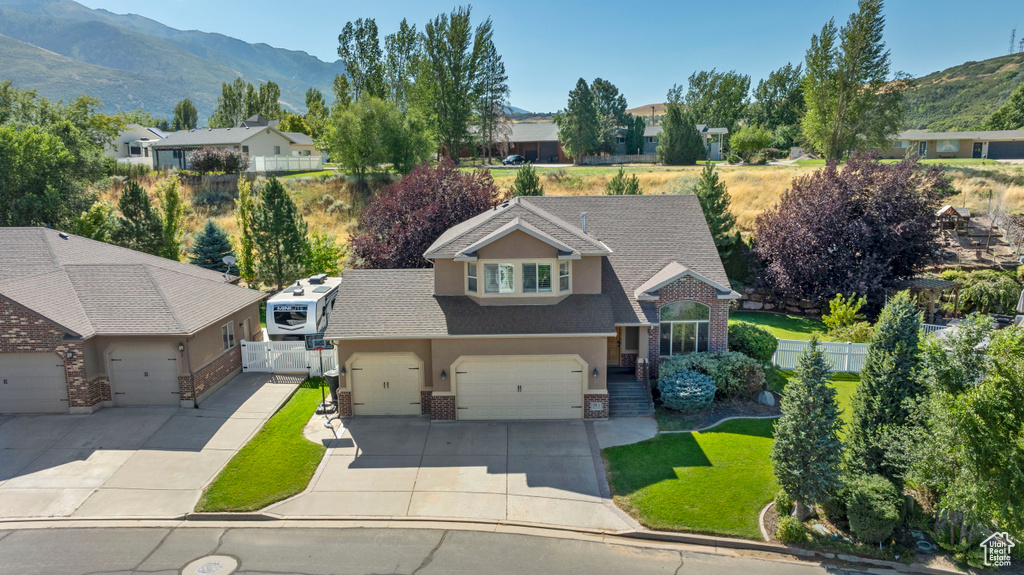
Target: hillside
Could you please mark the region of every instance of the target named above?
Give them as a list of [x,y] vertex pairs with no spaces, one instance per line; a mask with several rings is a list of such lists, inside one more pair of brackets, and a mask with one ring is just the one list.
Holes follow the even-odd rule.
[[969,62],[921,77],[916,80],[917,85],[908,92],[906,100],[907,108],[907,128],[937,131],[950,130],[964,130],[978,127],[1006,100],[1009,95],[1024,79],[1024,53],[1018,53],[978,62]]
[[[118,15],[102,10],[92,10],[70,0],[0,0],[0,34],[85,64],[77,74],[81,84],[98,85],[102,90],[93,94],[102,98],[108,111],[138,108],[139,98],[131,98],[110,84],[109,79],[121,70],[134,73],[164,87],[159,91],[136,88],[133,93],[151,92],[154,97],[144,100],[145,110],[158,117],[169,117],[176,102],[188,96],[196,102],[202,123],[212,112],[222,84],[239,76],[253,84],[274,80],[281,87],[282,104],[293,111],[304,112],[304,93],[312,85],[329,97],[334,76],[343,70],[340,62],[327,63],[303,52],[279,49],[263,44],[251,44],[226,36],[195,31],[180,31],[136,15]],[[0,53],[0,79],[10,79],[23,88],[46,87],[47,97],[73,97],[84,90],[68,91],[68,80],[43,67],[5,51]],[[134,84],[139,77],[128,74],[123,81]]]

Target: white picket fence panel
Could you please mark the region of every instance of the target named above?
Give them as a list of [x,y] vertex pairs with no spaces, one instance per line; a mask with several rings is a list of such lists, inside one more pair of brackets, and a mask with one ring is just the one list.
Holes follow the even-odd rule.
[[926,336],[927,335],[945,328],[949,326],[944,325],[926,324],[922,324],[922,328]]
[[[819,342],[818,346],[824,353],[833,371],[838,372],[859,373],[863,368],[867,355],[868,345],[859,343],[845,343]],[[786,340],[780,340],[772,362],[781,369],[794,369],[800,356],[809,346],[808,341]]]
[[241,344],[243,372],[288,373],[306,373],[311,377],[320,375],[321,357],[324,372],[336,368],[336,355],[333,350],[318,351],[306,351],[303,342],[246,341],[242,340]]

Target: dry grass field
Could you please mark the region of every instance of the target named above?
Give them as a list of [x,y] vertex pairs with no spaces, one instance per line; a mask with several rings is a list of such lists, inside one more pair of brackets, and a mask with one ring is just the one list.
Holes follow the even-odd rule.
[[[318,175],[283,178],[309,225],[336,235],[343,242],[357,227],[356,217],[367,196],[349,178],[323,173]],[[794,178],[811,173],[821,167],[813,165],[775,166],[719,166],[720,174],[732,197],[732,209],[743,232],[750,233],[758,215],[775,204],[782,193],[790,187]],[[1013,213],[1024,213],[1024,164],[948,164],[947,169],[959,194],[947,200],[954,205],[966,205],[978,214],[987,211],[990,191],[993,203],[1002,202],[1004,209]],[[538,167],[546,195],[600,195],[619,167],[585,167],[551,168]],[[187,245],[192,234],[201,229],[207,218],[211,218],[232,236],[237,232],[232,201],[210,202],[210,196],[227,198],[234,189],[199,189],[184,185],[183,198],[191,204],[187,214]],[[701,167],[670,167],[636,165],[624,167],[628,174],[636,174],[644,194],[687,193],[696,181]],[[500,188],[508,189],[513,181],[517,168],[494,167],[490,170]],[[100,192],[100,197],[115,204],[121,189],[120,180],[115,180],[114,185]],[[165,176],[150,175],[140,182],[152,192],[158,180]],[[386,185],[386,181],[373,183],[370,189],[374,190]]]

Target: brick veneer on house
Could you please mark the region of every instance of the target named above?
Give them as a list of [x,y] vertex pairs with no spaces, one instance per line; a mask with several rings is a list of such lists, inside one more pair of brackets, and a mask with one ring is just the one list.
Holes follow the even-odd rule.
[[5,299],[0,298],[0,326],[4,326],[0,333],[0,353],[52,353],[64,364],[68,395],[68,404],[72,411],[89,411],[104,398],[99,385],[93,386],[87,379],[84,361],[84,350],[83,341],[76,339],[65,339],[65,331],[54,323]]
[[351,391],[338,390],[337,415],[340,417],[348,417],[353,415],[351,396]]
[[420,390],[421,402],[421,414],[427,415],[431,415],[431,403],[432,391],[428,390]]
[[434,421],[456,421],[456,405],[455,396],[451,395],[432,395],[430,400],[431,418]]
[[[607,419],[609,416],[609,395],[606,393],[595,393],[593,394],[584,394],[584,419]],[[600,403],[599,409],[594,409],[596,403]]]
[[[700,302],[710,307],[710,325],[708,345],[708,351],[727,351],[728,337],[728,324],[729,300],[718,299],[716,291],[712,286],[688,277],[684,277],[659,289],[659,299],[655,304],[656,309],[660,314],[660,309],[665,305],[685,300]],[[656,379],[661,360],[660,353],[660,326],[655,326],[649,330],[649,356],[651,377]]]
[[241,369],[241,347],[237,345],[232,348],[199,369],[191,376],[179,376],[179,382],[180,400],[185,401],[194,401],[209,389],[235,371]]

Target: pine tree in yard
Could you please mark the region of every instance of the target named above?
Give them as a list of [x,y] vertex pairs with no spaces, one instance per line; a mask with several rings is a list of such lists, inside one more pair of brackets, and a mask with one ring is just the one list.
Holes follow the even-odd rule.
[[569,94],[569,99],[565,110],[556,114],[553,119],[559,130],[559,138],[567,155],[572,156],[577,164],[583,156],[595,154],[601,145],[601,124],[596,101],[593,93],[585,80],[580,77],[576,86]]
[[196,235],[188,252],[189,263],[208,269],[236,275],[238,271],[237,265],[227,266],[222,259],[227,256],[234,256],[233,247],[227,235],[212,219],[208,219],[203,230]]
[[303,274],[308,248],[307,227],[293,200],[277,178],[271,178],[261,192],[260,201],[252,215],[252,228],[255,245],[256,273],[258,280],[267,285],[276,285],[278,290]]
[[544,196],[544,190],[539,178],[532,164],[528,162],[517,170],[516,177],[511,187],[511,194],[513,197],[524,196]]
[[786,386],[786,392],[781,402],[782,417],[776,423],[774,435],[775,439],[771,456],[775,475],[780,485],[797,503],[793,514],[802,521],[808,517],[813,504],[827,501],[839,492],[841,485],[840,473],[843,446],[838,434],[842,425],[836,391],[827,383],[831,374],[824,352],[818,347],[816,337],[812,336],[808,347],[799,358],[795,376]]
[[147,191],[135,181],[130,181],[125,185],[118,202],[118,210],[121,214],[111,235],[112,243],[131,249],[159,256],[164,241],[162,220],[158,212],[153,206]]
[[669,102],[666,108],[665,118],[662,123],[663,129],[660,135],[657,150],[659,161],[666,165],[695,165],[700,156],[704,151],[703,141],[696,128],[696,121],[691,113],[685,110],[683,105]]
[[616,175],[610,180],[606,187],[606,195],[642,195],[638,177],[634,174],[628,177],[626,176],[624,168],[620,168]]
[[919,361],[919,331],[921,327],[921,313],[907,291],[896,293],[884,308],[872,333],[864,368],[861,372],[861,381],[852,400],[853,414],[847,441],[850,468],[865,474],[880,474],[900,485],[897,471],[886,459],[887,437],[895,430],[906,425],[910,414],[906,400],[918,397],[925,391],[916,373]]
[[709,162],[704,166],[699,180],[694,185],[691,192],[697,196],[720,256],[725,261],[740,242],[740,234],[735,229],[736,219],[729,209],[731,201],[731,197],[725,185],[719,178],[713,164]]
[[252,216],[254,208],[254,201],[250,181],[240,177],[238,184],[239,193],[236,202],[236,211],[235,216],[239,232],[238,240],[237,260],[238,274],[248,285],[253,286],[255,279],[255,266],[254,243],[252,228]]

